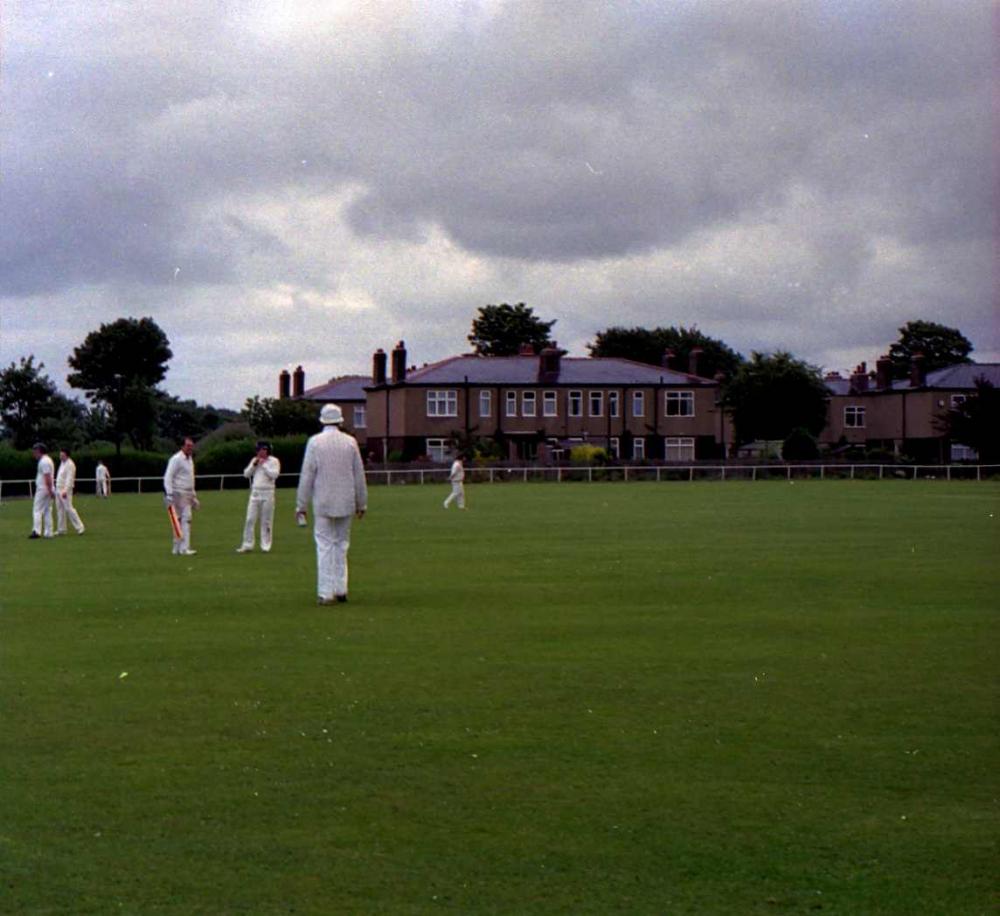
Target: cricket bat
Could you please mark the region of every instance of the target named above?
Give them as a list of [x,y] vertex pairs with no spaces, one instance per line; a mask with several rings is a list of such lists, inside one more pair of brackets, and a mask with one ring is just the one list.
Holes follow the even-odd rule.
[[175,540],[181,540],[183,536],[179,518],[173,505],[167,505],[167,512]]

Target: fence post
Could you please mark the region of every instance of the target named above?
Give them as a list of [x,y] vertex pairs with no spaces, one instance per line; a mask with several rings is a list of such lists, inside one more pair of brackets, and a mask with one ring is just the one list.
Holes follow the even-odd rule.
[[419,474],[419,481],[422,486],[425,482],[425,471],[420,469]]
[[137,489],[137,493],[140,494],[142,493],[142,477],[138,477],[137,480],[138,484]]

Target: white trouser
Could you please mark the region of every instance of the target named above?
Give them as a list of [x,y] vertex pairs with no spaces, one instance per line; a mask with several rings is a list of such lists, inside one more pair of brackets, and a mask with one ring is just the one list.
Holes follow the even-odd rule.
[[96,486],[95,490],[96,494],[99,498],[107,498],[109,495],[109,484],[107,480],[98,479],[96,482]]
[[53,537],[53,518],[52,511],[53,497],[46,488],[42,487],[36,490],[33,503],[33,533],[47,537]]
[[351,525],[353,516],[338,517],[316,516],[314,520],[314,536],[317,553],[317,593],[319,598],[330,599],[337,595],[346,595],[348,590],[348,568],[347,555],[349,550]]
[[172,505],[177,515],[181,530],[181,535],[179,539],[175,536],[173,540],[173,554],[181,554],[190,549],[191,529],[191,523],[195,496],[193,492],[187,491],[174,491]]
[[248,504],[243,537],[242,548],[253,549],[255,538],[255,528],[259,518],[260,534],[260,542],[262,551],[267,552],[271,550],[274,512],[275,508],[275,490],[271,489],[252,489]]
[[448,508],[451,503],[457,499],[458,508],[465,509],[464,483],[460,481],[452,482],[452,490],[450,494],[444,502],[444,507]]
[[57,533],[66,533],[67,529],[67,517],[75,530],[79,533],[83,532],[84,526],[77,511],[73,505],[73,493],[67,490],[64,496],[62,493],[57,493],[56,503]]

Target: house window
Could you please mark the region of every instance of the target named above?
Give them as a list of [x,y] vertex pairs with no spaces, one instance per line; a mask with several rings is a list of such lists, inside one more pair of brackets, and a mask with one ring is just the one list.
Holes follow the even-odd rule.
[[953,394],[950,399],[951,409],[956,410],[967,400],[968,396],[963,394]]
[[447,439],[441,438],[426,438],[426,454],[434,462],[444,463],[449,459],[450,455],[449,443]]
[[534,417],[536,414],[536,393],[533,391],[525,391],[522,395],[522,416],[529,417]]
[[645,456],[645,439],[638,437],[633,440],[633,451],[632,456],[633,460],[644,460]]
[[611,437],[609,440],[609,455],[614,460],[619,460],[621,456],[620,453],[620,439],[617,437]]
[[666,391],[665,412],[665,416],[676,417],[690,417],[694,416],[694,393],[691,391]]
[[668,461],[693,461],[695,458],[695,441],[693,437],[666,437],[665,442],[665,459]]
[[428,390],[426,395],[427,411],[427,417],[457,417],[457,390]]
[[599,417],[603,416],[603,411],[604,393],[601,391],[589,391],[589,415],[592,417]]
[[644,417],[645,413],[645,392],[641,391],[636,391],[632,393],[632,417]]
[[609,416],[613,418],[619,417],[620,413],[620,400],[618,391],[608,391],[608,408]]
[[845,406],[844,411],[844,424],[845,428],[856,428],[860,429],[865,427],[865,414],[866,408],[863,406]]
[[505,416],[510,417],[517,417],[517,391],[506,391],[506,401]]
[[558,416],[557,403],[557,393],[554,391],[545,391],[543,394],[543,415],[546,417],[554,417]]
[[570,417],[581,417],[583,414],[583,397],[581,391],[570,391],[568,395],[569,401],[569,407],[568,412]]
[[355,406],[353,409],[353,429],[361,429],[366,428],[366,406]]
[[479,416],[482,418],[491,417],[492,413],[492,392],[488,390],[479,391]]

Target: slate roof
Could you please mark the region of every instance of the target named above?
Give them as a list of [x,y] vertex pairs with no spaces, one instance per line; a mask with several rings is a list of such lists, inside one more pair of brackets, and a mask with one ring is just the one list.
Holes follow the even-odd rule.
[[301,396],[302,399],[327,402],[335,402],[364,401],[366,397],[364,387],[371,382],[369,376],[353,375],[347,375],[333,378],[325,383],[305,390]]
[[484,357],[467,354],[445,359],[408,372],[406,382],[415,385],[460,385],[466,382],[475,385],[576,386],[649,386],[661,384],[696,387],[717,385],[713,380],[619,358],[585,358],[561,357],[559,377],[554,381],[539,381],[539,356]]
[[[1000,363],[970,363],[959,364],[928,372],[926,378],[926,384],[921,387],[952,389],[975,389],[976,379],[985,378],[996,387],[1000,387]],[[907,389],[912,387],[908,380],[902,380],[893,387]]]

